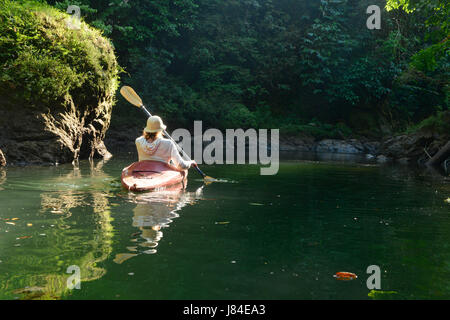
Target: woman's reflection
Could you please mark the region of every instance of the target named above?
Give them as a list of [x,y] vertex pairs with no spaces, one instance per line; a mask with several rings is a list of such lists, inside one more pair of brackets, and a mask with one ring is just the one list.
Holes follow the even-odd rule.
[[135,245],[126,248],[131,253],[122,253],[116,255],[114,262],[121,263],[130,258],[140,254],[153,254],[157,252],[156,248],[163,236],[163,229],[168,227],[173,220],[179,217],[178,211],[189,204],[193,204],[202,197],[202,192],[203,186],[198,188],[195,192],[186,192],[183,186],[179,185],[162,191],[139,194],[130,194],[131,200],[137,204],[133,211],[132,226],[139,228],[139,232],[134,233],[131,240]]

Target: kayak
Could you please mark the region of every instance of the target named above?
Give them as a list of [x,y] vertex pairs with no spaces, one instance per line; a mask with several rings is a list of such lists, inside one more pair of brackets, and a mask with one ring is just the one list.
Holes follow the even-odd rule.
[[166,164],[162,162],[146,160],[144,161],[136,162],[123,169],[121,179],[122,184],[127,190],[134,191],[152,191],[161,190],[174,185],[182,183],[184,177],[182,173],[171,168]]

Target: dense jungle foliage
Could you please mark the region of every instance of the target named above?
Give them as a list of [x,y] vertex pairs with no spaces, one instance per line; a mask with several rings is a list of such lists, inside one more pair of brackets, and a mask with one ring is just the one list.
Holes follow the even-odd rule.
[[[310,134],[314,136],[343,137],[355,134],[375,137],[409,128],[448,109],[449,101],[449,4],[442,0],[317,0],[94,0],[46,0],[49,4],[66,12],[69,5],[79,5],[82,19],[102,31],[104,35],[112,40],[120,65],[126,70],[121,75],[122,84],[132,85],[154,113],[164,117],[171,127],[191,127],[194,120],[203,120],[204,127],[229,128],[243,127],[280,128],[284,134]],[[113,127],[118,129],[143,124],[142,115],[119,97],[113,115]],[[381,29],[368,30],[365,22],[372,14],[365,12],[370,5],[378,5],[381,9]]]

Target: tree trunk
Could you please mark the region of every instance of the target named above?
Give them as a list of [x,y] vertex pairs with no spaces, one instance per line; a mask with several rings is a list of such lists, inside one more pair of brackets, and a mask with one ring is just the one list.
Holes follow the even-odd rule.
[[450,141],[448,141],[445,146],[440,149],[432,158],[427,161],[426,165],[429,166],[438,166],[448,158],[450,157]]

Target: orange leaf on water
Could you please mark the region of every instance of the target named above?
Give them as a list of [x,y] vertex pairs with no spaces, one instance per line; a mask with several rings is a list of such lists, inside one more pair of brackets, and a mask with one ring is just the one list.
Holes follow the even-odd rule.
[[334,277],[338,280],[345,280],[343,281],[353,280],[357,278],[357,275],[353,273],[349,272],[338,272],[332,277]]
[[32,238],[32,236],[22,236],[20,237],[16,238],[18,239],[25,239]]

